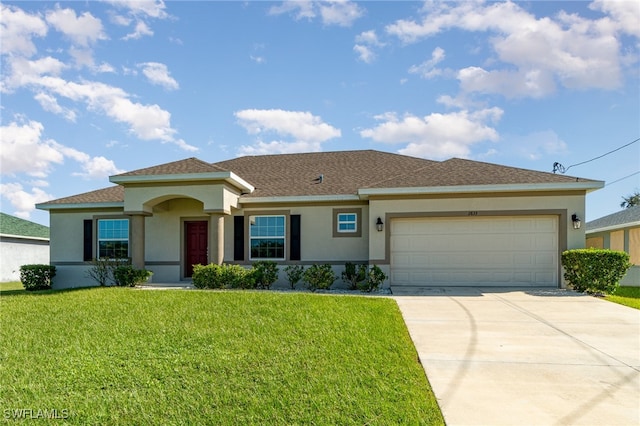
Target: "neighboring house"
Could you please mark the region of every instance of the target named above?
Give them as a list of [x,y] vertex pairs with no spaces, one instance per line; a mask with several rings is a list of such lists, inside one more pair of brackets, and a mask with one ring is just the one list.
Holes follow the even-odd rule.
[[621,280],[620,284],[626,286],[640,286],[640,206],[635,206],[603,217],[586,223],[586,247],[601,248],[628,252],[630,256],[630,262],[635,265],[630,268],[625,277]]
[[0,282],[15,281],[20,281],[20,266],[27,264],[50,264],[49,251],[49,227],[3,213],[0,213]]
[[584,229],[573,229],[572,216],[584,217],[585,193],[603,187],[604,182],[460,159],[440,162],[368,150],[241,157],[212,164],[193,158],[124,173],[110,177],[115,186],[40,204],[36,207],[50,212],[51,240],[51,262],[58,267],[54,287],[90,285],[85,275],[92,258],[105,256],[130,257],[135,267],[153,270],[153,282],[177,282],[191,278],[193,264],[211,262],[250,265],[257,260],[275,260],[281,268],[279,284],[285,284],[283,267],[290,264],[332,264],[338,274],[347,262],[377,264],[391,277],[385,286],[561,286],[560,252],[567,249],[585,247]]

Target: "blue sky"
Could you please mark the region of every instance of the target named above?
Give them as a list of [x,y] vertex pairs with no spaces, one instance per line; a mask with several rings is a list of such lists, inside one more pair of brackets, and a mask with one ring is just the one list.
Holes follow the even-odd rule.
[[36,203],[110,186],[108,175],[195,156],[210,163],[245,155],[364,149],[373,149],[439,160],[457,157],[550,172],[556,161],[568,169],[566,174],[606,181],[606,187],[587,196],[587,221],[618,211],[622,197],[640,189],[640,143],[636,142],[602,158],[573,167],[640,138],[640,5],[637,1],[493,2],[352,2],[348,1],[246,2],[172,2],[131,0],[94,2],[1,2],[1,10],[1,211],[48,225],[47,213],[34,209]]

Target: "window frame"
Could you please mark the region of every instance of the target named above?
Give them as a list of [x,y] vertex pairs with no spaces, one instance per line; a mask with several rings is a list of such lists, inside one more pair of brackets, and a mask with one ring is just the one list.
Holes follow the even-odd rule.
[[[250,261],[270,260],[275,261],[286,261],[287,257],[288,236],[287,227],[287,214],[276,212],[271,213],[262,213],[258,214],[254,213],[247,214],[248,220],[248,231],[247,235],[248,243],[248,256]],[[259,218],[282,218],[282,235],[252,235],[252,222]],[[253,240],[282,240],[282,257],[253,257]],[[280,228],[278,224],[275,227]],[[279,250],[278,248],[274,248],[274,250]]]
[[[341,233],[345,233],[352,234],[358,232],[358,213],[343,212],[341,213],[337,213],[336,222],[336,232]],[[341,225],[353,225],[353,229],[341,229]],[[341,216],[353,216],[353,221],[346,218],[342,219],[341,220]]]
[[[362,208],[334,208],[332,212],[333,218],[332,222],[333,224],[333,238],[350,237],[362,237],[362,223],[363,219]],[[340,223],[344,223],[339,220],[340,216],[345,214],[351,214],[355,215],[355,230],[351,231],[344,231],[339,230]]]
[[[95,219],[95,223],[96,235],[95,239],[96,259],[108,257],[109,258],[121,260],[130,258],[130,252],[131,248],[130,244],[131,238],[131,226],[130,219],[126,217],[101,217]],[[121,234],[117,239],[116,237],[110,238],[101,238],[101,231],[100,222],[113,221],[126,222],[126,239],[122,238]],[[127,250],[126,257],[106,256],[101,256],[101,249],[100,244],[105,241],[109,242],[122,242],[126,241]],[[114,253],[119,249],[113,249]]]

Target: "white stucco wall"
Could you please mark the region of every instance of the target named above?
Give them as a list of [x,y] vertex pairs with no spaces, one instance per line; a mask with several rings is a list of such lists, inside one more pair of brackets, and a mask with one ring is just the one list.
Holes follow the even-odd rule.
[[0,236],[0,282],[16,281],[20,281],[20,266],[28,264],[49,264],[49,241],[38,239],[33,239],[19,238]]

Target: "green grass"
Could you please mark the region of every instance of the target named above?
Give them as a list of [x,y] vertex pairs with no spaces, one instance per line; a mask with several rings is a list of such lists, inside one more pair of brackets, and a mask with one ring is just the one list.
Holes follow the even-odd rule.
[[72,424],[318,424],[444,424],[441,415],[395,301],[385,298],[319,295],[299,293],[186,291],[147,291],[124,288],[95,288],[86,290],[2,293],[0,301],[0,411],[18,409],[66,411]]
[[21,291],[25,292],[24,287],[21,282],[17,281],[18,282],[6,282],[0,283],[0,293],[10,292],[13,293]]
[[609,301],[631,307],[636,309],[640,309],[640,287],[619,287],[612,295],[608,295],[604,298]]

